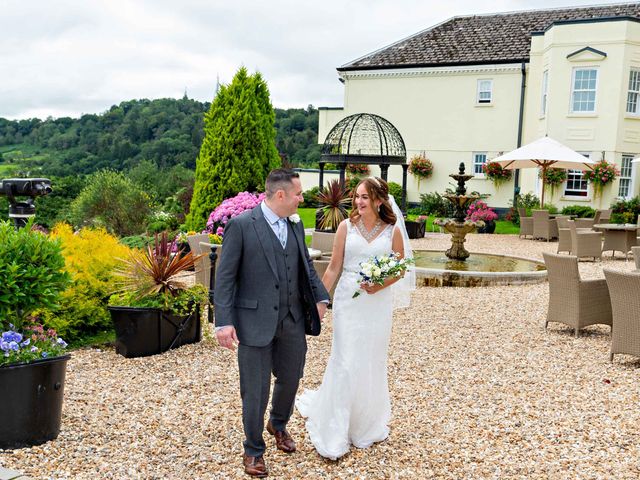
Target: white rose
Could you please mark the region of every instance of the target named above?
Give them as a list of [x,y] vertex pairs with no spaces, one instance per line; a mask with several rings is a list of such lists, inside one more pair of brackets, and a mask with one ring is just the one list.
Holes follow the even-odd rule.
[[372,271],[372,272],[374,276],[379,277],[381,273],[381,269],[377,267]]
[[299,223],[301,220],[300,215],[296,213],[288,217],[291,222],[295,224]]
[[397,262],[395,261],[390,261],[389,263],[389,267],[392,268],[396,266],[397,264]]

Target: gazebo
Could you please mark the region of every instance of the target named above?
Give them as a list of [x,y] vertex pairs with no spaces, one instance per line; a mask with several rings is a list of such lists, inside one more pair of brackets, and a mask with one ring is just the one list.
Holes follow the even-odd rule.
[[406,211],[407,166],[405,144],[400,134],[393,124],[378,115],[366,113],[360,113],[346,117],[336,124],[327,136],[323,146],[320,163],[319,188],[323,189],[324,177],[324,168],[327,163],[334,163],[340,168],[340,181],[344,183],[347,164],[379,165],[382,179],[387,180],[389,165],[401,165],[403,172],[401,208]]

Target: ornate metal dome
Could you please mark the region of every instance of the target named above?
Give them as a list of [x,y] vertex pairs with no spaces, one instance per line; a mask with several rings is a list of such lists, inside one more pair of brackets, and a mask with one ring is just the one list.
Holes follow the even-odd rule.
[[322,150],[321,161],[334,163],[371,164],[404,164],[406,160],[406,150],[404,142],[398,130],[387,120],[375,114],[361,113],[346,117],[336,124],[327,136]]

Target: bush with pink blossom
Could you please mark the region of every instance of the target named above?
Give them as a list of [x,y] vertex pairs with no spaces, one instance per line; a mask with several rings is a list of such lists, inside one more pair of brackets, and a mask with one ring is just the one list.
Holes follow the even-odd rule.
[[258,195],[247,192],[241,192],[234,197],[226,199],[212,211],[207,222],[206,230],[202,233],[210,233],[215,234],[221,237],[224,235],[224,228],[230,219],[239,215],[245,211],[252,209],[258,205],[265,197],[264,192]]
[[494,210],[488,207],[486,203],[480,200],[477,200],[470,205],[467,211],[467,220],[476,221],[495,221],[498,217]]

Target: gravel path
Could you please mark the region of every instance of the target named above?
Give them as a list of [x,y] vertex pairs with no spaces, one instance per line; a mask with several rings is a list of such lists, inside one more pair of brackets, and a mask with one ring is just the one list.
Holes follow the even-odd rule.
[[[357,478],[530,479],[534,478],[635,479],[640,478],[640,360],[618,355],[613,365],[608,362],[609,336],[607,327],[591,326],[576,340],[569,328],[556,323],[544,330],[548,283],[524,286],[472,288],[420,288],[415,292],[412,307],[395,316],[389,365],[393,417],[389,439],[366,450],[355,450],[335,463],[318,457],[306,436],[302,418],[295,412],[289,428],[300,449],[290,457],[276,450],[270,437],[265,457],[273,478]],[[126,359],[109,350],[89,349],[75,352],[68,366],[62,433],[57,440],[38,447],[0,453],[0,466],[21,471],[35,478],[74,479],[201,479],[244,478],[240,464],[242,433],[237,368],[234,355],[206,341],[149,358]],[[471,250],[541,258],[541,251],[554,251],[558,244],[518,240],[516,236],[470,235],[466,246]],[[321,337],[311,339],[303,388],[319,385],[330,349],[331,329],[329,320]],[[608,257],[602,263],[580,262],[580,270],[585,277],[602,277],[602,265],[630,271],[634,263]],[[414,244],[421,248],[443,248],[449,245],[447,235],[431,234]]]

